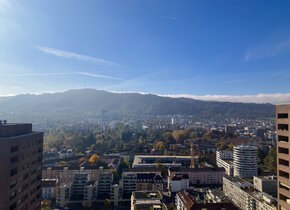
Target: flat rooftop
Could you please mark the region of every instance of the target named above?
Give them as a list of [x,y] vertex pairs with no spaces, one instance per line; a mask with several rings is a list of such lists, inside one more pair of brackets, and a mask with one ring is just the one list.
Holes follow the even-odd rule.
[[8,138],[15,137],[35,133],[37,133],[32,131],[32,124],[30,123],[1,123],[0,126],[0,138]]
[[163,204],[134,204],[134,210],[165,210],[167,209],[165,205]]
[[144,165],[148,164],[146,165],[158,164],[155,162],[159,159],[161,160],[163,164],[170,164],[174,165],[178,164],[179,161],[181,161],[185,160],[190,161],[191,160],[191,156],[171,156],[153,155],[135,155],[134,157],[133,166],[142,165],[146,166]]
[[133,196],[135,200],[161,200],[162,198],[161,194],[159,193],[161,192],[155,191],[147,191],[149,192],[143,191],[136,191],[132,193]]

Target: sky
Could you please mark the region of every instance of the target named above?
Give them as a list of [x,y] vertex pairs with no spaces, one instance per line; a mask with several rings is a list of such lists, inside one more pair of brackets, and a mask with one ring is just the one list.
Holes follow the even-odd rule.
[[269,102],[274,104],[290,102],[290,2],[286,0],[277,1],[229,0],[120,0],[51,0],[47,1],[31,0],[20,1],[10,0],[0,0],[0,96],[30,93],[58,92],[71,89],[90,88],[118,92],[133,92],[150,93],[174,97],[189,97],[204,100],[254,102],[262,103]]

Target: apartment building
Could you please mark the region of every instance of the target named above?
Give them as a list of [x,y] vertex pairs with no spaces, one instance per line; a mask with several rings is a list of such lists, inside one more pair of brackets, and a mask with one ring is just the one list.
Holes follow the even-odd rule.
[[183,190],[189,189],[189,179],[188,174],[177,174],[172,177],[168,176],[168,188],[169,192],[173,193],[182,191]]
[[218,167],[221,167],[225,169],[225,174],[229,176],[233,176],[234,170],[233,156],[233,152],[229,150],[219,150],[217,151],[216,152],[216,163]]
[[212,209],[213,210],[217,209],[228,210],[238,210],[238,208],[228,201],[218,202],[214,203],[203,200],[197,201],[189,192],[185,191],[181,191],[181,192],[176,193],[175,199],[175,203],[177,210],[208,210]]
[[160,192],[156,191],[136,191],[132,193],[131,200],[131,210],[146,209],[162,210],[166,210],[167,208],[162,202],[162,195]]
[[77,166],[58,166],[56,167],[48,167],[43,169],[42,171],[42,175],[43,179],[57,179],[59,183],[68,182],[72,182],[75,174],[85,173],[86,174],[90,174],[90,179],[96,181],[98,180],[99,172],[99,168],[95,166],[87,166],[83,167]]
[[221,185],[223,181],[223,177],[225,176],[225,169],[223,168],[217,167],[219,168],[204,167],[206,168],[169,168],[168,170],[168,174],[171,180],[175,175],[182,174],[186,174],[189,178],[189,183],[192,185]]
[[276,105],[276,113],[277,143],[277,171],[278,185],[277,183],[278,189],[278,209],[283,210],[290,209],[290,175],[289,177],[290,169],[289,164],[290,158],[289,151],[290,147],[289,140],[290,133],[289,132],[289,127],[290,119],[289,121],[290,104],[283,105]]
[[32,129],[32,124],[12,124],[5,121],[0,121],[0,209],[6,210],[7,209],[11,210],[18,209],[32,209],[36,210],[40,209],[41,195],[41,186],[42,174],[41,174],[43,150],[43,133],[39,132],[34,132]]
[[237,177],[234,177],[228,176],[223,178],[223,190],[226,196],[228,196],[231,201],[237,206],[241,209],[246,210],[276,210],[276,199],[266,193],[264,193],[257,191],[254,187],[254,185],[241,179]]
[[254,187],[261,192],[264,192],[268,194],[274,196],[272,197],[277,197],[277,176],[268,176],[258,177],[254,176],[253,183],[254,183]]
[[233,157],[234,161],[234,176],[243,177],[247,177],[251,178],[258,175],[257,153],[257,148],[253,146],[240,145],[234,147]]
[[122,175],[122,180],[121,182],[123,194],[122,196],[124,199],[128,198],[132,198],[131,197],[132,192],[137,191],[147,190],[148,191],[163,191],[163,181],[161,175],[161,170],[156,168],[132,168],[128,169],[124,169]]

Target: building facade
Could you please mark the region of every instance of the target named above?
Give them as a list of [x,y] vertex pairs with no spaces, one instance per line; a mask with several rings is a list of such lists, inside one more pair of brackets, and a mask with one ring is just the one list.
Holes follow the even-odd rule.
[[276,200],[268,194],[257,191],[251,183],[244,181],[244,180],[237,177],[232,177],[228,176],[223,178],[223,190],[226,196],[228,196],[231,201],[237,206],[241,209],[246,210],[276,210]]
[[270,176],[258,177],[254,176],[253,182],[256,189],[260,191],[260,192],[264,192],[268,194],[274,196],[272,197],[277,197],[277,177],[275,176]]
[[225,174],[229,176],[233,176],[234,170],[233,156],[233,152],[228,150],[222,150],[224,151],[219,150],[217,151],[216,152],[216,163],[218,167],[221,167],[225,169]]
[[277,171],[278,185],[277,183],[278,189],[278,208],[282,210],[290,209],[290,173],[289,160],[290,162],[289,148],[290,150],[289,138],[290,134],[289,130],[289,126],[290,120],[289,121],[290,104],[285,105],[276,105],[276,113],[277,143]]
[[172,177],[169,176],[168,179],[168,191],[172,193],[179,192],[183,190],[189,189],[189,178],[187,174],[177,174]]
[[171,180],[175,175],[182,174],[186,174],[189,178],[189,183],[192,185],[221,185],[223,182],[223,178],[225,175],[225,169],[223,168],[216,168],[207,167],[203,168],[169,168],[168,170],[168,174]]
[[236,146],[235,145],[233,154],[234,164],[234,176],[243,177],[247,177],[251,178],[258,175],[257,153],[257,148],[253,146],[249,146],[241,145],[240,146]]
[[11,210],[18,209],[40,209],[41,195],[41,186],[42,176],[41,171],[42,167],[43,145],[43,133],[39,132],[32,132],[32,124],[12,124],[0,121],[0,195],[0,209],[6,210],[7,209]]

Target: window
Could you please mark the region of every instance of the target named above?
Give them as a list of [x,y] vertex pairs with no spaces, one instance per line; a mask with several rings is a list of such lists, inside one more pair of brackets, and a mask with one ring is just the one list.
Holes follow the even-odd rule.
[[289,137],[288,136],[284,136],[278,135],[278,141],[281,142],[288,142],[289,141]]
[[278,147],[278,152],[284,154],[289,154],[289,149],[288,148]]
[[283,195],[284,194],[279,194],[280,201],[281,200],[282,200],[286,202],[288,201],[289,203],[290,199],[288,197]]
[[18,146],[15,146],[11,147],[11,152],[15,152],[18,151]]
[[279,164],[285,166],[289,166],[289,161],[282,159],[279,158]]
[[278,130],[288,130],[288,124],[278,124]]
[[289,179],[289,173],[279,170],[279,176]]
[[17,168],[13,168],[15,169],[10,170],[10,176],[13,176],[17,174]]
[[278,115],[278,119],[288,118],[288,113],[279,113]]
[[15,180],[11,182],[10,185],[10,189],[16,186],[17,182],[17,180]]
[[17,163],[18,159],[18,156],[15,156],[10,159],[10,163],[13,164]]
[[287,185],[281,182],[279,182],[279,188],[289,191],[290,189],[290,187]]

